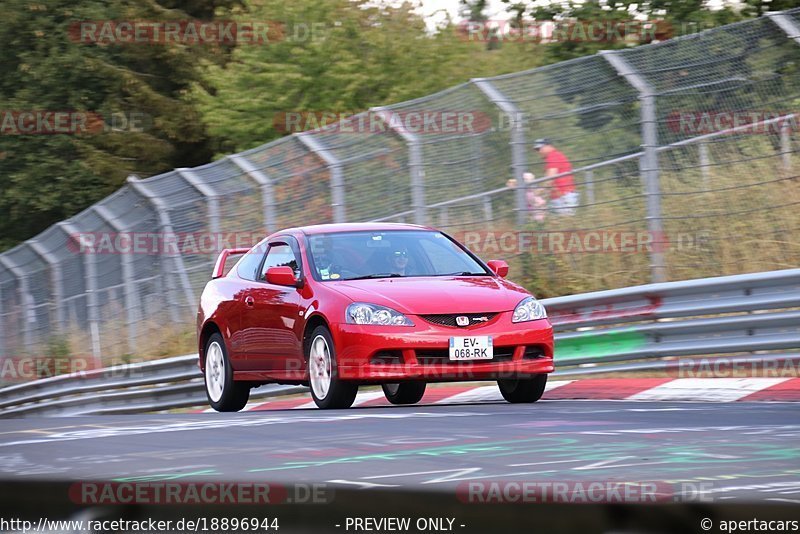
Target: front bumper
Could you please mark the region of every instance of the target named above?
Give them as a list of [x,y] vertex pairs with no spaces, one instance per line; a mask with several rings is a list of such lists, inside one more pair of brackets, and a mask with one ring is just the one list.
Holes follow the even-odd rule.
[[[527,377],[553,371],[553,331],[548,319],[519,323],[511,323],[512,312],[502,312],[487,323],[465,327],[449,327],[431,323],[419,316],[409,315],[415,327],[388,327],[357,325],[342,323],[331,325],[333,338],[337,353],[338,372],[341,379],[367,383],[405,380],[448,381],[491,380],[501,378]],[[449,339],[454,336],[491,336],[495,354],[494,360],[450,362],[449,357]]]

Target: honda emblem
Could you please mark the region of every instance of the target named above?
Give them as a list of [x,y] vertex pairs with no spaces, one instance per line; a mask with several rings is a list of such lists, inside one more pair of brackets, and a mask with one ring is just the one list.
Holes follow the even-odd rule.
[[457,316],[456,319],[456,324],[459,326],[465,326],[469,325],[470,322],[469,317],[465,316]]

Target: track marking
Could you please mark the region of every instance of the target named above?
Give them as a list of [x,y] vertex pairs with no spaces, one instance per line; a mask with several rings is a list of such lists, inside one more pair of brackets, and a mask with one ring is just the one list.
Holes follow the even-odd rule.
[[142,434],[209,430],[223,428],[305,423],[329,423],[377,419],[395,419],[463,417],[488,416],[493,414],[481,412],[414,412],[403,410],[392,410],[388,413],[380,413],[370,410],[360,410],[338,415],[329,415],[318,412],[305,416],[299,414],[272,416],[249,416],[229,418],[207,418],[203,419],[156,422],[148,425],[145,421],[140,426],[126,426],[103,429],[79,430],[57,434],[51,434],[44,438],[13,441],[0,444],[0,448],[5,447],[55,442],[129,436]]
[[378,475],[363,477],[361,478],[365,480],[370,480],[386,478],[397,478],[401,477],[425,475],[444,473],[452,473],[452,475],[448,477],[441,477],[429,480],[423,481],[422,484],[431,484],[451,481],[460,479],[455,477],[461,476],[480,471],[483,469],[476,467],[472,467],[470,468],[462,468],[439,470],[424,471],[408,473],[404,473],[384,475]]
[[628,397],[628,400],[684,400],[722,402],[733,402],[743,398],[755,392],[788,380],[788,378],[714,378],[708,379],[690,378],[672,380],[647,390],[640,392]]

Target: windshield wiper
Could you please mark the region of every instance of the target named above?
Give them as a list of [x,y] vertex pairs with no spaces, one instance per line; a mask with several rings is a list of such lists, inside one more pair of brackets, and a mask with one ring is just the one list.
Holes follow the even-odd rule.
[[345,280],[355,280],[368,279],[383,278],[402,277],[403,275],[396,273],[376,273],[372,274],[355,277],[344,279]]
[[434,275],[437,276],[488,276],[488,273],[482,272],[459,271],[461,272],[446,273]]

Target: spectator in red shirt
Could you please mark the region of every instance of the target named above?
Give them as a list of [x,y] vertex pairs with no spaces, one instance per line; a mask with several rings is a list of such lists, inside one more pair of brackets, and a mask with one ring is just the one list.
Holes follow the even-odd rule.
[[[572,174],[567,174],[554,179],[552,184],[550,206],[556,215],[573,216],[579,199]],[[549,177],[572,171],[572,166],[567,157],[553,146],[548,139],[537,139],[534,143],[534,147],[544,159],[545,177]]]

